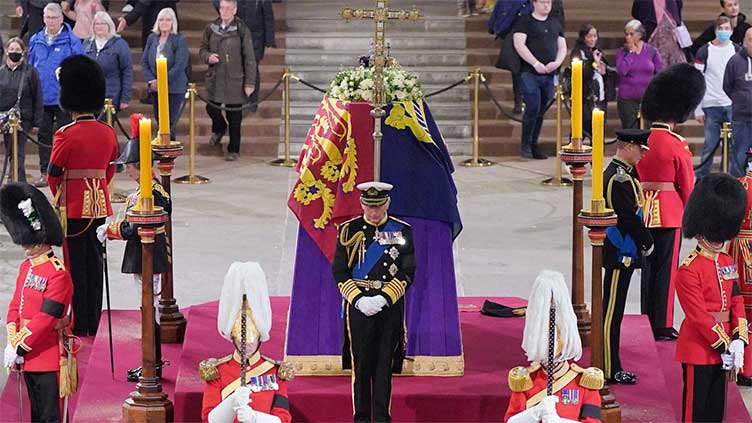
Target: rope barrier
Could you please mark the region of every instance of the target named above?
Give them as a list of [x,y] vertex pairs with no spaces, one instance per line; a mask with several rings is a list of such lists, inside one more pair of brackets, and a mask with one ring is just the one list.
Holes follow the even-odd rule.
[[296,76],[294,79],[299,82],[306,86],[322,93],[326,94],[327,90],[323,89],[300,78]]
[[[242,111],[249,108],[256,106],[267,100],[277,89],[283,82],[285,78],[280,78],[272,89],[268,93],[258,100],[254,102],[249,101],[240,106],[236,107],[231,107],[223,106],[205,98],[196,92],[196,97],[208,105],[216,109],[227,111],[236,112]],[[183,106],[186,105],[184,101]]]
[[473,76],[469,75],[468,76],[446,87],[425,95],[424,96],[425,99],[441,94],[469,81],[472,77]]
[[123,135],[126,139],[130,139],[131,138],[130,134],[126,131],[119,119],[117,112],[117,111],[113,114],[113,116],[116,124],[118,128],[119,128]]
[[19,128],[21,133],[30,141],[40,147],[48,148],[52,149],[52,145],[49,145],[41,142],[36,139],[31,137],[27,132],[20,128]]

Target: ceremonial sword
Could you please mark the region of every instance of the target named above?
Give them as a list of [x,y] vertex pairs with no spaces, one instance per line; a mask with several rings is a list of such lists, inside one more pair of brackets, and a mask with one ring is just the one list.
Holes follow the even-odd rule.
[[553,385],[554,373],[553,369],[554,359],[555,335],[555,317],[556,309],[554,303],[554,298],[552,293],[549,315],[549,330],[547,366],[547,383],[546,388],[547,396],[553,395]]
[[107,313],[108,325],[110,362],[112,379],[115,380],[113,342],[111,316],[110,292],[109,287],[108,263],[107,256],[107,251],[106,238],[103,244],[103,264],[105,285]]
[[240,381],[240,387],[246,387],[246,373],[247,365],[246,361],[247,357],[246,345],[247,337],[246,333],[247,321],[246,313],[247,301],[247,295],[243,294],[242,298],[241,315],[241,345],[240,352],[241,358]]
[[23,394],[22,383],[21,379],[22,367],[20,363],[16,363],[16,367],[18,395],[19,419],[19,423],[23,422]]

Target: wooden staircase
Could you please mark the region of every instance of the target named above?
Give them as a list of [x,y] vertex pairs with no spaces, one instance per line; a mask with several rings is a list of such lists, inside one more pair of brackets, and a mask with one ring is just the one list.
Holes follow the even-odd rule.
[[[623,28],[625,23],[631,19],[631,2],[622,0],[570,0],[565,2],[567,47],[571,50],[580,27],[585,23],[592,23],[599,31],[599,44],[609,62],[614,65],[616,50],[623,45]],[[513,97],[510,73],[494,68],[502,43],[487,32],[488,14],[466,19],[467,61],[469,69],[479,67],[488,80],[494,94],[506,110],[511,113],[513,106]],[[521,135],[521,124],[508,119],[498,111],[485,91],[481,88],[480,117],[481,155],[518,155]],[[717,1],[684,0],[683,18],[694,38],[707,27],[721,11]],[[688,138],[692,149],[698,155],[704,140],[703,126],[691,119],[679,126],[677,132]],[[546,115],[539,142],[547,152],[553,153],[556,133],[556,112],[553,106]],[[621,126],[615,102],[608,103],[606,138],[613,137],[614,131]],[[568,113],[564,110],[563,137],[568,137],[570,123]]]

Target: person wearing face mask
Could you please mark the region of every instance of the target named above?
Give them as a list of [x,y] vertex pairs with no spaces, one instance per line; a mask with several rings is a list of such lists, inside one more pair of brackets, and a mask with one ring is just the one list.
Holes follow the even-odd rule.
[[[261,344],[269,339],[272,320],[271,307],[265,275],[259,264],[254,262],[235,262],[230,267],[225,277],[219,301],[217,323],[219,334],[234,345],[233,353],[220,359],[212,358],[202,361],[199,366],[200,376],[206,383],[203,395],[201,421],[213,423],[288,423],[292,420],[287,392],[287,383],[295,377],[293,367],[261,355]],[[241,372],[242,365],[246,365],[245,372]],[[240,380],[241,376],[245,376],[245,384]]]
[[[742,45],[743,43],[746,30],[752,27],[746,20],[746,16],[742,13],[740,13],[739,0],[720,0],[721,12],[720,16],[725,16],[729,18],[731,23],[732,33],[730,40],[737,44]],[[698,50],[703,46],[716,38],[715,30],[715,24],[711,24],[696,38],[690,48],[693,55],[696,55]]]
[[723,82],[723,91],[732,101],[732,120],[733,138],[729,154],[729,169],[731,175],[738,178],[744,174],[744,165],[746,161],[746,152],[752,145],[752,103],[748,102],[752,94],[752,27],[745,34],[744,47],[730,59],[726,65]]
[[[36,69],[25,62],[24,55],[26,50],[23,41],[19,38],[11,38],[6,45],[6,52],[5,63],[0,68],[0,112],[6,112],[15,106],[20,111],[22,132],[18,133],[18,153],[12,156],[18,157],[18,180],[26,182],[25,165],[25,151],[26,137],[23,133],[36,133],[41,124],[44,111],[41,83]],[[12,148],[12,134],[4,134],[5,151],[9,152]]]
[[706,91],[702,102],[695,112],[695,118],[699,123],[704,124],[705,132],[705,138],[701,156],[701,165],[695,172],[696,179],[699,180],[710,173],[712,165],[712,156],[719,144],[719,136],[723,122],[731,122],[731,100],[723,90],[723,77],[727,63],[742,47],[730,41],[732,32],[730,18],[721,15],[716,21],[716,38],[699,49],[695,58],[695,67],[703,73],[706,85]]

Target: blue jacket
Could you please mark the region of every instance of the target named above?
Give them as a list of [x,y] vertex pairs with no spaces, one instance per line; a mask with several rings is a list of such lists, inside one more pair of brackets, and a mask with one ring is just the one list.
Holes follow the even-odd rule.
[[83,47],[80,39],[73,34],[69,25],[65,23],[62,31],[53,41],[51,45],[47,44],[44,27],[32,36],[29,42],[28,63],[35,67],[38,72],[42,87],[43,95],[43,101],[45,106],[55,106],[59,104],[59,83],[56,76],[56,70],[64,59],[70,56],[84,53]]
[[[181,34],[170,34],[161,53],[167,58],[168,78],[169,94],[183,94],[187,91],[188,79],[186,70],[190,56],[186,40]],[[159,40],[159,35],[152,33],[148,38],[141,59],[141,67],[144,81],[156,80],[156,59]]]
[[106,81],[106,97],[111,98],[115,107],[118,108],[121,103],[129,103],[131,96],[133,77],[133,65],[130,48],[124,39],[113,35],[106,43],[100,51],[97,51],[96,43],[93,39],[87,40],[84,44],[85,54],[98,62],[104,74]]

